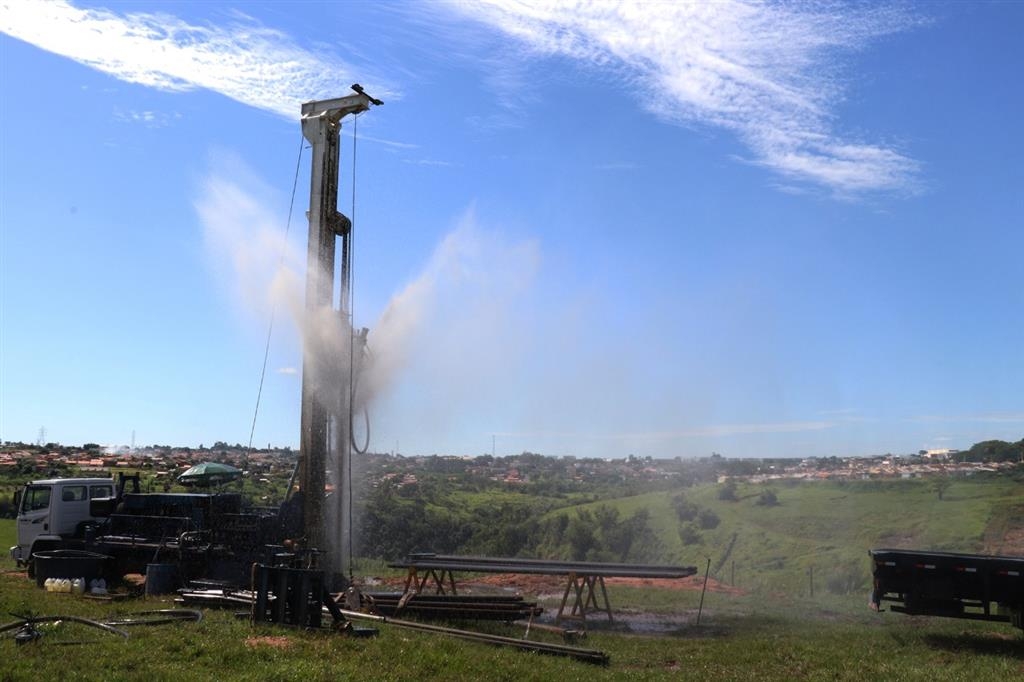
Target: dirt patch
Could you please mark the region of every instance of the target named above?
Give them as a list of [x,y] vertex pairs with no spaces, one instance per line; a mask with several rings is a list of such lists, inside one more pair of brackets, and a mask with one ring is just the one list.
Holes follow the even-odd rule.
[[915,535],[906,533],[892,533],[879,537],[876,547],[896,549],[913,549],[918,543]]
[[290,647],[292,643],[288,637],[282,636],[250,636],[245,641],[245,645],[253,648],[261,646],[265,646],[277,649],[286,649]]
[[[566,577],[557,575],[515,574],[493,574],[459,581],[457,576],[456,586],[461,591],[471,591],[476,586],[497,588],[535,595],[565,592]],[[620,586],[640,588],[653,588],[684,591],[700,591],[704,584],[704,576],[693,576],[685,579],[662,579],[611,577],[604,580],[607,587]],[[708,578],[707,592],[737,595],[747,594],[746,590],[717,581],[713,578]],[[382,579],[379,583],[394,587],[404,587],[405,578],[396,578]],[[428,584],[425,589],[430,590],[434,585]]]
[[1008,556],[1019,556],[1024,555],[1024,506],[1014,506],[1008,509],[998,510],[993,514],[985,531],[983,551],[987,553]]
[[998,545],[996,553],[1009,556],[1017,556],[1024,555],[1024,527],[1009,528]]

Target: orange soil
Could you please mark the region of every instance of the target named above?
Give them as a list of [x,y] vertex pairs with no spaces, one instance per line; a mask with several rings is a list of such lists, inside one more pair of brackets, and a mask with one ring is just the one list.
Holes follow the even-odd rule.
[[285,649],[291,646],[292,642],[285,636],[250,636],[245,641],[245,645],[250,647],[265,646],[278,649]]
[[[470,588],[475,585],[516,589],[521,592],[530,594],[557,593],[564,591],[566,584],[566,576],[526,574],[493,574],[460,581],[456,575],[456,588]],[[655,588],[688,591],[699,591],[703,588],[704,580],[703,576],[694,576],[683,579],[605,578],[606,586],[621,586],[643,588]],[[710,577],[706,588],[710,592],[738,595],[746,594],[746,590],[725,584]],[[382,582],[390,586],[404,587],[405,577],[384,579]],[[433,587],[429,582],[425,589],[429,591]]]

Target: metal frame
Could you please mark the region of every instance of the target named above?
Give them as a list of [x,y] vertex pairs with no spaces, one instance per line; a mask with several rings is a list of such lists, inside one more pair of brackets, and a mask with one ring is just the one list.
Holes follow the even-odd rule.
[[574,621],[585,624],[589,613],[605,613],[610,621],[614,621],[605,584],[604,577],[630,577],[672,579],[688,577],[697,574],[696,566],[666,566],[612,563],[552,561],[541,560],[424,554],[409,555],[406,561],[389,564],[390,567],[407,569],[404,601],[421,592],[432,582],[435,586],[436,594],[457,594],[453,572],[457,570],[469,572],[492,573],[566,575],[566,585],[555,622]]
[[[596,612],[604,612],[607,616],[610,623],[613,618],[603,576],[587,575],[570,572],[567,583],[555,622],[557,624],[564,620],[578,621],[585,624],[587,613]],[[568,615],[565,611],[570,593],[574,594],[574,600]],[[596,586],[600,586],[601,597],[603,605],[598,602]]]

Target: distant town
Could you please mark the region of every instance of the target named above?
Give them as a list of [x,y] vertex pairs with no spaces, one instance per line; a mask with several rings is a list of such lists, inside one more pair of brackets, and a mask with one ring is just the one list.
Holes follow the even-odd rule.
[[[462,456],[438,455],[405,457],[394,453],[369,453],[359,457],[358,472],[374,486],[386,481],[397,487],[414,484],[423,472],[465,475],[517,487],[557,477],[564,482],[650,483],[687,484],[735,479],[758,483],[785,479],[808,480],[857,480],[889,478],[915,478],[942,475],[969,475],[1013,468],[1024,462],[1024,439],[1018,442],[984,441],[966,450],[944,449],[866,457],[732,458],[715,453],[701,458],[656,459],[631,455],[619,459],[582,458],[570,456],[550,457],[528,452],[507,456]],[[39,477],[93,474],[112,475],[119,471],[145,471],[157,480],[164,478],[170,481],[187,468],[202,461],[224,462],[242,469],[246,477],[280,476],[292,472],[298,455],[291,447],[251,449],[242,445],[219,442],[198,448],[161,446],[107,448],[93,443],[77,446],[4,442],[0,449],[0,474]]]

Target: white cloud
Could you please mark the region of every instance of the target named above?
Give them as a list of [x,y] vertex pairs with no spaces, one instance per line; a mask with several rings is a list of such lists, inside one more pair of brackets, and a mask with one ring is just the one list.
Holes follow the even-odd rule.
[[117,120],[128,123],[136,123],[141,124],[149,128],[161,128],[169,126],[173,121],[180,120],[183,116],[178,112],[165,112],[146,110],[142,111],[134,110],[125,111],[117,110],[113,113]]
[[913,190],[918,162],[885,145],[846,140],[834,132],[834,109],[841,95],[838,54],[863,48],[872,40],[907,28],[918,21],[906,11],[886,6],[827,3],[766,3],[731,0],[711,2],[653,2],[581,0],[572,3],[523,0],[481,0],[471,3],[449,2],[455,12],[496,28],[524,43],[534,54],[567,57],[614,76],[627,88],[638,87],[650,110],[666,120],[681,123],[700,123],[733,131],[751,150],[753,161],[794,180],[819,184],[843,195],[879,190]]
[[[136,13],[120,14],[104,9],[79,9],[61,0],[46,2],[6,2],[0,15],[0,31],[43,49],[67,57],[125,81],[174,93],[206,88],[242,103],[290,118],[298,118],[301,102],[338,95],[338,83],[354,83],[356,70],[334,55],[312,52],[297,45],[287,34],[263,26],[243,14],[234,13],[235,20],[226,26],[196,25],[164,13]],[[382,97],[395,95],[382,84],[364,82],[368,91]]]
[[285,375],[298,375],[298,369],[294,367],[281,367],[276,370],[278,374]]

